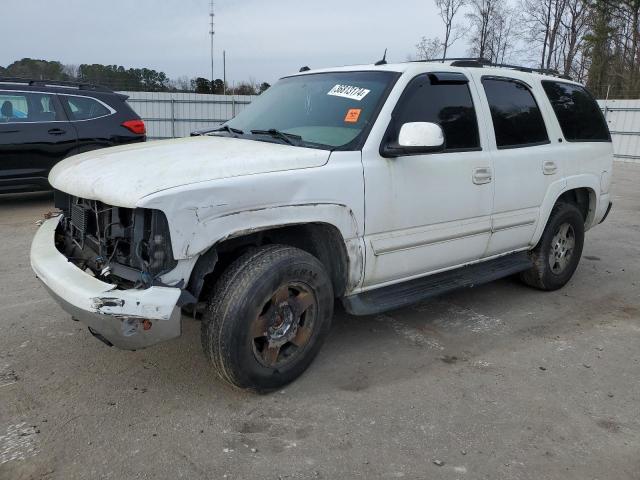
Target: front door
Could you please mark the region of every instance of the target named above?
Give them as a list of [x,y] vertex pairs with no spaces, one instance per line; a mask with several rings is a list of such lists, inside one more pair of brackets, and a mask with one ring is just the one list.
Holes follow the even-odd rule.
[[491,215],[493,196],[492,165],[491,157],[482,149],[481,140],[486,135],[484,124],[479,125],[475,106],[476,94],[463,74],[420,74],[410,82],[397,105],[383,142],[397,140],[400,127],[409,122],[431,122],[441,125],[445,136],[445,149],[440,153],[386,158],[373,152],[363,152],[366,212],[365,235],[366,252],[365,287],[397,282],[457,266],[480,259],[486,250],[491,229]]

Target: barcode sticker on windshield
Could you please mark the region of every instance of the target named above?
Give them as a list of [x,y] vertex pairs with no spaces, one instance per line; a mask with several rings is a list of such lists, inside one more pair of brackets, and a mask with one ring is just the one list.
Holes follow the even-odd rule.
[[331,96],[336,96],[346,98],[353,100],[360,101],[364,99],[371,91],[367,89],[363,88],[346,85],[335,85],[327,94]]

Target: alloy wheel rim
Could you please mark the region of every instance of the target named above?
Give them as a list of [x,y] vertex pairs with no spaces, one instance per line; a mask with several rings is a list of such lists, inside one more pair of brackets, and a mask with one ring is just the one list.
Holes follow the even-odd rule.
[[290,282],[281,286],[269,297],[258,315],[252,323],[250,335],[254,354],[259,363],[268,368],[282,367],[295,361],[305,349],[312,337],[317,315],[317,301],[314,293],[306,284]]
[[575,245],[575,232],[570,223],[563,223],[558,229],[552,240],[548,259],[551,270],[554,274],[558,275],[564,272],[570,263],[574,253]]

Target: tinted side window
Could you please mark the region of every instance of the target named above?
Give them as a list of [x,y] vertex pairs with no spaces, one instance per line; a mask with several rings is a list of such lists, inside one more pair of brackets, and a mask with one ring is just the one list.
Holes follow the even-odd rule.
[[0,93],[0,122],[11,123],[17,123],[26,122],[30,123],[63,120],[62,116],[57,109],[52,95],[37,93],[2,91]]
[[571,141],[611,141],[608,128],[599,106],[590,94],[583,88],[579,86],[560,82],[543,81],[542,85],[552,105],[566,140]]
[[63,100],[68,106],[72,120],[87,120],[105,116],[111,114],[111,111],[99,102],[92,98],[86,97],[81,97],[61,96]]
[[446,151],[458,150],[479,149],[480,145],[477,119],[468,84],[464,83],[439,83],[428,75],[421,75],[412,81],[407,87],[394,116],[394,124],[396,128],[396,138],[402,125],[411,122],[430,122],[439,124],[443,130],[445,138]]
[[543,144],[550,142],[541,112],[532,94],[526,85],[516,81],[497,79],[489,79],[485,78],[482,82],[489,102],[498,148],[511,148]]

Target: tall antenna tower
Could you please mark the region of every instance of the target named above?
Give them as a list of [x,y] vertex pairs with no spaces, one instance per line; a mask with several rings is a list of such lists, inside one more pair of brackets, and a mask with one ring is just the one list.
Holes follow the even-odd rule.
[[214,4],[214,0],[210,0],[210,27],[211,51],[211,88],[213,94],[214,80],[215,82],[214,67],[214,45],[215,27],[214,18],[215,20]]

